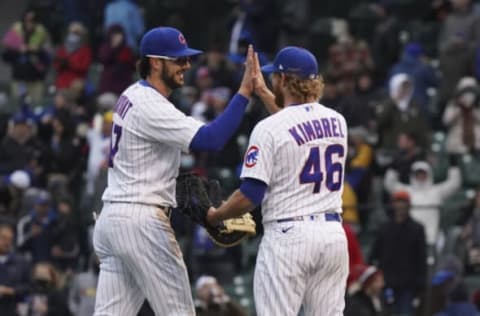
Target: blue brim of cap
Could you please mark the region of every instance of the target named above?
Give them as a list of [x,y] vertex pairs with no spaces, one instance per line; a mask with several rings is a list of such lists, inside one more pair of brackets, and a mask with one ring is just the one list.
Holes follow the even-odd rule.
[[275,68],[273,64],[268,64],[266,65],[262,67],[261,66],[261,71],[267,74],[273,73],[275,70]]
[[178,52],[172,53],[174,54],[169,54],[170,57],[181,57],[198,55],[203,53],[203,51],[190,48],[186,48]]
[[450,279],[454,276],[453,272],[445,270],[440,270],[442,271],[439,271],[433,276],[432,281],[432,285],[438,285],[442,284]]

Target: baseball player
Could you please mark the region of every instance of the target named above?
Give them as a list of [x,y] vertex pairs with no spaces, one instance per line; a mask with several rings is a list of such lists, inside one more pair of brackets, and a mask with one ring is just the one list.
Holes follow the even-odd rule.
[[254,278],[254,296],[258,316],[285,315],[297,316],[302,305],[306,315],[337,316],[343,315],[345,287],[348,270],[348,257],[346,236],[341,224],[341,198],[347,150],[347,128],[345,120],[341,114],[318,103],[323,86],[315,57],[306,49],[295,47],[287,47],[278,52],[273,63],[262,68],[264,72],[271,73],[273,94],[266,90],[264,82],[254,88],[259,96],[272,96],[266,103],[275,101],[282,109],[257,124],[251,135],[241,174],[242,184],[218,209],[210,208],[206,220],[214,226],[221,220],[242,214],[253,209],[255,205],[262,204],[263,222],[265,232],[259,248]]
[[175,195],[175,184],[180,162],[181,151],[219,150],[228,140],[239,126],[253,88],[252,72],[253,50],[249,48],[246,70],[240,88],[223,113],[212,122],[206,125],[180,112],[167,98],[173,90],[184,85],[184,74],[191,66],[190,57],[202,52],[188,47],[185,38],[179,30],[169,27],[158,27],[149,31],[143,36],[140,46],[141,59],[138,65],[141,80],[128,87],[119,98],[114,110],[108,178],[108,185],[103,196],[104,205],[95,227],[93,239],[95,251],[100,261],[100,271],[94,316],[125,316],[136,315],[143,301],[147,299],[156,315],[167,316],[179,316],[194,315],[194,307],[186,268],[169,220],[171,209],[176,206]]

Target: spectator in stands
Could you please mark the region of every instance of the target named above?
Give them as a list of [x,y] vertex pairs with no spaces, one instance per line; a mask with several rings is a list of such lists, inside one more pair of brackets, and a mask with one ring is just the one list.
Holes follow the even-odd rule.
[[193,279],[197,278],[203,275],[210,275],[216,278],[221,283],[231,282],[236,272],[237,264],[233,255],[238,246],[230,248],[224,248],[216,245],[208,236],[206,229],[200,225],[194,225],[192,228],[193,231],[190,235],[192,239],[188,249],[187,257],[192,271]]
[[340,101],[337,108],[336,103],[331,104],[323,97],[321,103],[327,102],[325,103],[328,107],[334,105],[337,110],[344,115],[349,128],[358,127],[363,127],[372,132],[374,125],[374,105],[380,98],[380,94],[375,89],[373,79],[371,73],[367,71],[363,71],[355,76],[355,93],[350,96],[344,96]]
[[[363,265],[364,261],[362,251],[356,234],[348,223],[343,222],[343,226],[347,239],[349,258],[349,271],[353,271],[354,267],[359,265]],[[347,279],[347,288],[355,281],[354,275],[350,274]]]
[[460,247],[453,250],[458,250],[458,248],[464,249],[465,253],[461,258],[465,258],[465,262],[467,267],[471,270],[475,270],[474,268],[480,267],[480,189],[476,193],[474,201],[471,208],[471,214],[467,220],[460,234]]
[[409,42],[404,49],[402,59],[396,64],[392,68],[390,72],[390,77],[397,74],[403,73],[407,74],[412,78],[414,86],[413,92],[413,96],[418,103],[425,116],[430,119],[431,116],[429,108],[429,97],[427,93],[427,90],[432,87],[436,87],[438,84],[438,79],[434,69],[424,59],[424,55],[422,45],[416,42]]
[[80,148],[80,141],[76,134],[75,125],[69,112],[65,111],[58,111],[52,119],[53,134],[49,142],[51,155],[49,165],[49,177],[52,178],[56,177],[62,181],[64,178],[72,192],[76,192],[77,185],[79,184],[82,173],[83,163],[84,163]]
[[479,314],[474,304],[470,303],[468,289],[465,283],[459,282],[452,290],[449,294],[449,301],[444,311],[436,314],[433,316],[478,316]]
[[451,154],[458,154],[475,153],[480,151],[480,88],[476,80],[471,77],[464,77],[458,82],[455,94],[448,104],[443,115],[443,122],[448,129],[446,144],[447,151]]
[[344,222],[352,226],[355,230],[359,231],[362,227],[360,227],[360,216],[358,208],[358,199],[356,193],[347,181],[344,181],[344,185],[342,195],[342,218]]
[[80,252],[79,235],[78,228],[74,218],[72,201],[70,197],[65,196],[57,199],[56,210],[57,208],[58,216],[57,223],[52,231],[52,236],[51,261],[59,272],[63,273],[67,276],[71,275],[78,266],[78,260]]
[[18,218],[22,203],[23,194],[25,190],[29,188],[30,184],[30,178],[27,172],[23,170],[16,170],[4,179],[3,183],[0,186],[0,216],[12,220],[16,222]]
[[410,173],[412,165],[414,162],[426,159],[426,154],[423,149],[423,148],[419,146],[417,141],[417,137],[414,133],[410,132],[403,132],[398,135],[396,152],[394,154],[392,163],[389,167],[397,172],[400,182],[404,184],[410,184]]
[[139,40],[145,30],[145,23],[141,9],[133,0],[114,0],[105,6],[104,15],[104,29],[107,30],[114,24],[121,25],[125,33],[126,44],[133,50],[137,49]]
[[321,99],[321,103],[328,107],[335,109],[338,109],[341,113],[345,115],[345,117],[349,116],[348,111],[343,105],[346,105],[346,102],[343,102],[343,98],[340,94],[337,84],[338,84],[338,79],[334,76],[327,73],[324,78],[324,84],[323,95]]
[[3,316],[17,316],[16,309],[17,304],[29,290],[30,276],[30,268],[27,262],[15,252],[13,244],[14,240],[14,228],[5,223],[0,223],[0,311]]
[[214,277],[203,275],[196,280],[195,291],[197,299],[195,301],[196,310],[198,316],[246,316],[247,312],[237,303],[230,298]]
[[[212,153],[201,153],[196,156],[196,167],[202,170],[206,170],[209,176],[213,178],[220,179],[224,192],[232,192],[237,184],[236,171],[237,166],[241,163],[241,154],[237,139],[239,132],[237,132],[235,136],[230,140],[220,152]],[[204,122],[210,122],[223,112],[229,100],[230,94],[229,88],[225,87],[217,87],[207,90],[203,95],[203,100],[194,104],[192,108],[192,116]],[[224,174],[222,177],[220,174]]]
[[[202,69],[203,74],[199,72],[201,68],[206,67],[207,73],[206,73],[210,78],[212,88],[219,87],[228,87],[230,91],[234,91],[238,85],[236,70],[235,66],[229,59],[224,46],[222,43],[212,42],[209,48],[204,54],[200,56],[196,66],[192,67],[190,73],[198,75],[205,74],[204,69]],[[195,78],[190,78],[189,80],[191,85],[194,85]],[[203,90],[201,86],[199,90]]]
[[92,52],[88,42],[87,31],[84,25],[78,22],[72,22],[68,27],[68,31],[66,35],[62,46],[59,47],[56,52],[53,65],[55,69],[56,73],[55,85],[57,89],[73,89],[77,95],[80,92],[76,90],[82,90],[85,85],[89,68],[92,62]]
[[441,258],[432,274],[433,274],[431,282],[431,296],[429,309],[431,316],[443,311],[446,309],[451,291],[462,281],[463,275],[463,262],[457,257],[453,255],[446,255],[445,257]]
[[45,106],[37,117],[37,135],[43,142],[48,143],[51,138],[53,131],[52,123],[53,119],[58,112],[64,111],[68,112],[72,111],[74,106],[70,96],[66,90],[61,90],[56,92],[53,99],[53,103]]
[[99,263],[95,255],[92,255],[90,259],[88,271],[78,273],[73,277],[69,292],[69,308],[74,316],[91,316],[94,312],[96,289],[98,281],[99,269]]
[[100,94],[110,92],[120,95],[133,81],[133,75],[135,68],[135,63],[134,54],[132,50],[127,44],[124,31],[121,25],[116,24],[109,26],[104,42],[101,44],[98,55],[99,60],[103,66],[99,84],[98,91]]
[[92,203],[91,208],[94,210],[101,209],[101,195],[102,195],[107,183],[107,172],[109,164],[110,142],[113,119],[113,111],[109,111],[103,114],[101,130],[99,131],[92,127],[87,133],[87,138],[89,149],[86,176],[86,193]]
[[[440,235],[440,208],[445,200],[459,189],[461,184],[461,176],[459,168],[455,166],[451,166],[448,172],[448,177],[445,181],[435,184],[433,181],[432,169],[429,163],[424,161],[418,161],[412,164],[410,183],[409,185],[403,184],[399,181],[397,172],[392,169],[387,171],[384,182],[386,190],[391,194],[403,190],[408,192],[411,199],[411,214],[412,218],[424,225],[426,233],[428,246],[433,246],[441,247],[438,243]],[[442,249],[433,249],[438,252]]]
[[36,179],[42,171],[40,164],[46,162],[44,161],[46,150],[42,143],[33,135],[33,122],[21,113],[17,113],[12,116],[7,134],[2,141],[0,145],[0,174],[7,174],[20,169],[25,169],[30,172],[33,184]]
[[9,63],[12,68],[12,96],[17,98],[26,93],[31,97],[31,100],[34,105],[40,105],[42,99],[44,95],[44,80],[49,69],[50,57],[50,41],[48,32],[43,25],[39,23],[35,12],[27,10],[20,21],[15,22],[3,37],[2,44],[4,51],[2,56],[5,62]]
[[44,316],[70,316],[71,314],[68,308],[67,301],[63,294],[58,289],[58,279],[57,272],[51,264],[44,262],[36,264],[33,269],[32,278],[32,286],[31,293],[25,298],[27,313],[27,315]]
[[448,15],[443,25],[438,41],[438,50],[440,65],[440,69],[442,73],[442,79],[439,92],[441,101],[445,102],[453,96],[457,83],[462,77],[470,75],[473,70],[473,58],[474,50],[480,43],[480,28],[479,17],[474,11],[473,5],[471,0],[451,0],[452,10]]
[[381,227],[371,250],[369,261],[377,266],[384,272],[386,288],[393,290],[394,301],[391,312],[395,313],[411,315],[414,309],[413,304],[415,298],[419,297],[424,289],[426,282],[426,245],[425,232],[423,226],[410,217],[410,209],[411,205],[409,192],[403,191],[398,191],[392,195],[393,218]]
[[[273,54],[276,48],[279,32],[278,22],[279,17],[278,14],[285,2],[280,5],[272,1],[265,0],[249,1],[241,0],[233,11],[231,21],[231,28],[229,36],[229,54],[236,54],[240,52],[245,41],[253,45],[257,50]],[[286,23],[292,23],[293,18],[298,18],[304,8],[303,2],[297,7],[298,11],[289,16],[289,21],[282,22],[282,26]],[[307,22],[303,19],[302,23]]]
[[413,96],[413,82],[409,75],[403,73],[395,75],[391,78],[389,87],[390,99],[384,104],[378,106],[376,110],[377,114],[378,134],[380,137],[380,147],[387,150],[395,150],[398,135],[403,132],[415,132],[418,136],[419,145],[425,147],[429,142],[429,128],[421,110],[412,98]]
[[17,227],[17,245],[20,250],[28,253],[31,257],[33,262],[36,263],[42,261],[49,261],[51,258],[52,238],[52,234],[57,225],[57,212],[53,207],[50,194],[46,191],[40,191],[36,199],[33,209],[19,220]]
[[347,48],[345,44],[339,43],[333,43],[329,48],[328,56],[327,65],[325,73],[334,78],[337,79],[341,78],[343,75],[343,70],[348,58],[347,53]]
[[346,316],[387,316],[388,314],[385,306],[384,306],[382,294],[385,283],[382,271],[381,271],[374,266],[368,266],[360,263],[352,268],[349,276],[354,280],[348,289],[344,314]]
[[[348,140],[349,144],[347,160],[347,165],[346,180],[356,192],[358,197],[360,195],[361,185],[365,185],[369,187],[369,183],[367,179],[369,171],[373,162],[373,148],[367,141],[367,130],[363,127],[357,127],[353,128],[350,128],[348,132]],[[368,193],[369,188],[367,189]]]
[[373,10],[379,21],[375,27],[372,42],[372,53],[376,66],[375,80],[379,82],[382,81],[388,76],[388,72],[392,65],[399,60],[401,52],[401,43],[399,39],[399,35],[402,29],[402,23],[395,15],[393,11],[393,2],[387,1],[381,1],[377,5],[373,5],[374,10]]
[[478,311],[480,314],[480,289],[476,289],[473,294],[472,297],[472,301],[475,305],[477,309],[477,313]]

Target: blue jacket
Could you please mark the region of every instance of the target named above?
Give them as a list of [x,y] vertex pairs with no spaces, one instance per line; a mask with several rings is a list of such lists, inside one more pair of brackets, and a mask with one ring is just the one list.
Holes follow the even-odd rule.
[[477,312],[476,308],[473,304],[466,302],[464,303],[452,303],[448,304],[444,312],[438,313],[433,316],[480,316],[480,313]]

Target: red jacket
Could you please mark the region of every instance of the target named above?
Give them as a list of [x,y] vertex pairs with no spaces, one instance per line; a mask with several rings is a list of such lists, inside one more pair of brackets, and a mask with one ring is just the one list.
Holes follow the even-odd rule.
[[69,55],[63,46],[57,50],[53,66],[57,73],[55,84],[58,89],[69,88],[74,81],[80,79],[85,80],[87,76],[89,68],[92,62],[92,53],[89,46],[82,46],[77,50],[70,54]]
[[[343,222],[343,226],[346,234],[348,246],[349,260],[349,271],[351,271],[354,266],[358,264],[364,264],[364,261],[360,245],[355,233],[351,228],[349,224]],[[347,285],[349,285],[351,281],[350,274],[347,280]]]

